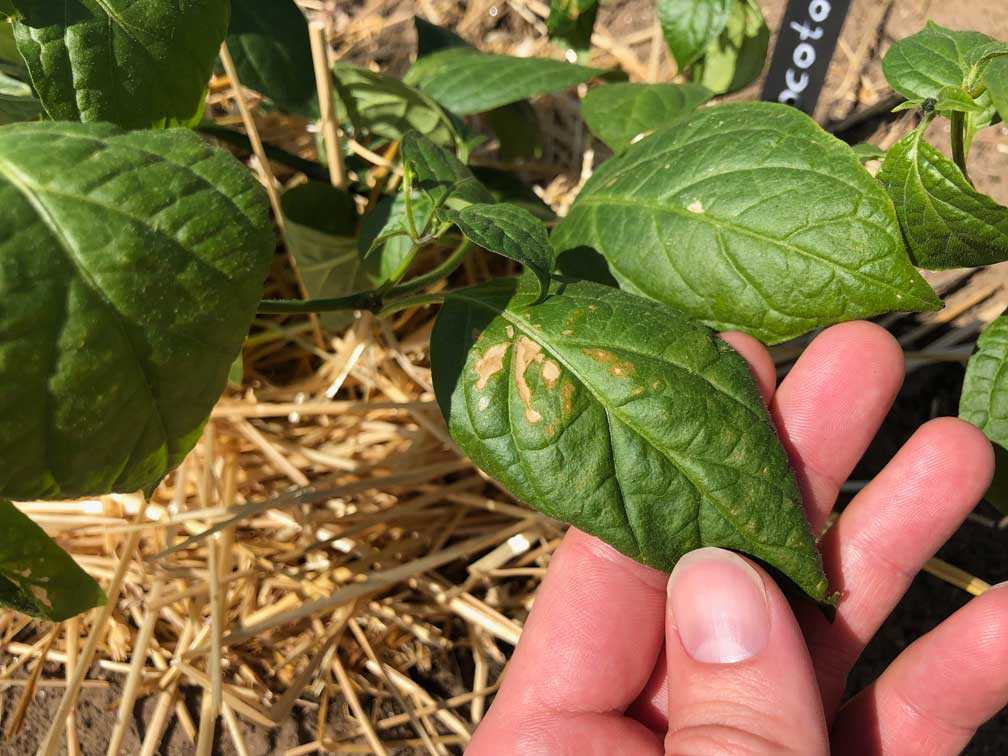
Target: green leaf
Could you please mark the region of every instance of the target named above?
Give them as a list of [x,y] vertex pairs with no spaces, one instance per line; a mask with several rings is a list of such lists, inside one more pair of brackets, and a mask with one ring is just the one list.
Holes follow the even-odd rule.
[[230,365],[241,346],[262,293],[262,285],[273,254],[274,242],[264,190],[247,169],[226,152],[212,147],[189,130],[125,132],[106,124],[36,123],[0,127],[0,373],[0,495],[14,499],[78,497],[151,488],[180,462],[198,439],[205,420],[224,387]]
[[974,113],[983,112],[984,107],[976,101],[963,87],[942,87],[935,99],[934,109],[940,112],[953,111],[968,113]]
[[548,223],[556,220],[556,216],[552,209],[537,196],[533,190],[519,179],[514,173],[496,168],[485,166],[477,166],[472,169],[475,176],[489,191],[495,201],[508,203],[524,208],[541,220]]
[[919,129],[903,138],[890,149],[878,175],[879,179],[892,198],[912,257],[917,265],[931,270],[986,265],[1008,260],[1008,210],[987,196],[974,190],[956,165],[945,157],[922,138]]
[[556,252],[590,248],[602,254],[622,287],[677,307],[719,330],[743,330],[768,343],[778,343],[827,324],[894,311],[939,309],[940,300],[909,263],[891,201],[849,148],[792,107],[768,103],[737,103],[702,109],[629,148],[596,171],[552,236]]
[[404,137],[401,147],[403,162],[412,165],[417,178],[417,186],[429,199],[437,211],[443,204],[457,211],[468,204],[493,204],[493,196],[474,176],[468,167],[453,154],[413,131]]
[[586,50],[590,48],[591,38],[599,7],[599,0],[550,0],[550,12],[546,22],[547,29],[551,40],[576,50]]
[[752,0],[735,0],[727,24],[719,36],[708,45],[702,58],[691,67],[690,80],[701,84],[715,94],[731,93],[743,88],[758,78],[762,70],[766,58],[770,34],[759,6]]
[[994,108],[1003,121],[1008,119],[1008,58],[999,58],[990,63],[985,73],[983,81],[986,86]]
[[526,99],[487,112],[483,115],[487,123],[497,136],[499,143],[499,156],[502,161],[512,161],[531,158],[536,159],[541,158],[544,150],[543,140],[536,111]]
[[486,54],[469,47],[452,47],[435,52],[418,59],[403,78],[405,82],[422,90],[451,112],[462,115],[485,112],[530,97],[569,88],[612,72],[544,58],[522,58],[504,55]]
[[888,83],[898,92],[909,99],[937,98],[943,87],[973,86],[968,79],[976,74],[974,57],[978,50],[986,50],[994,40],[989,36],[976,32],[945,29],[929,21],[924,29],[915,34],[895,42],[883,59],[883,72]]
[[431,361],[436,395],[454,439],[478,466],[531,506],[603,539],[628,556],[666,572],[688,551],[707,545],[740,550],[776,567],[817,601],[827,601],[826,582],[789,465],[745,361],[715,334],[672,308],[588,281],[564,285],[539,305],[533,281],[506,279],[449,294],[433,328]]
[[400,140],[408,131],[416,131],[439,145],[453,146],[459,138],[453,122],[445,111],[426,94],[392,77],[345,63],[336,63],[333,68],[337,98],[337,114],[342,123],[350,123],[359,132],[391,141]]
[[0,70],[0,125],[25,121],[37,120],[41,113],[41,106],[29,85],[5,74]]
[[283,110],[302,115],[310,119],[317,119],[319,115],[316,87],[307,23],[303,13],[292,0],[231,0],[231,17],[226,41],[242,84],[263,94]]
[[[356,213],[353,201],[348,193],[321,182],[308,182],[286,190],[281,200],[287,246],[292,254],[308,297],[312,299],[340,297],[366,288],[371,284],[358,254],[356,233]],[[319,317],[324,326],[332,330],[340,330],[353,320],[353,313],[349,311],[321,312]]]
[[977,350],[971,357],[967,365],[960,402],[959,417],[980,429],[995,446],[996,469],[994,480],[986,496],[1002,513],[1008,513],[1008,369],[1008,316],[1002,315],[987,326],[978,339]]
[[858,158],[863,164],[871,161],[884,159],[886,152],[879,147],[875,145],[867,143],[860,143],[852,146],[852,150]]
[[657,14],[667,44],[680,71],[689,67],[703,56],[709,45],[716,40],[726,26],[735,0],[657,0]]
[[[17,50],[17,46],[14,38],[13,23],[0,18],[0,61],[13,63],[19,65],[23,65],[23,60]],[[0,11],[0,16],[3,16],[2,11]]]
[[539,298],[544,298],[549,288],[550,274],[554,266],[553,251],[544,223],[525,209],[509,204],[471,204],[458,211],[450,211],[445,214],[446,219],[454,223],[468,240],[487,250],[516,261],[527,267],[535,276],[539,284]]
[[190,0],[182,4],[175,0],[67,0],[58,4],[47,0],[13,0],[20,17],[14,26],[18,47],[29,68],[33,84],[48,115],[55,120],[86,121],[108,121],[130,129],[198,122],[214,61],[228,27],[229,0]]
[[[390,278],[410,253],[413,243],[409,235],[409,227],[406,216],[404,196],[402,192],[382,198],[364,218],[357,244],[358,251],[374,284],[381,284]],[[432,205],[425,195],[417,193],[410,200],[418,232],[428,223],[432,214]]]
[[659,84],[617,83],[594,88],[582,99],[582,111],[585,122],[592,133],[618,154],[627,148],[638,136],[652,132],[667,125],[684,114],[695,109],[710,99],[712,93],[704,87],[696,84]]
[[[535,111],[527,100],[520,100],[486,112],[484,116],[487,123],[497,136],[500,145],[499,154],[501,159],[507,161],[529,158],[541,158],[543,149],[542,136]],[[414,22],[417,38],[417,60],[434,52],[454,47],[473,48],[463,39],[450,30],[435,25],[415,15]]]
[[12,16],[15,12],[12,2],[12,0],[0,0],[0,16]]
[[37,525],[8,500],[0,499],[0,604],[36,618],[57,622],[65,620],[87,610],[106,603],[106,596],[98,584],[86,572]]

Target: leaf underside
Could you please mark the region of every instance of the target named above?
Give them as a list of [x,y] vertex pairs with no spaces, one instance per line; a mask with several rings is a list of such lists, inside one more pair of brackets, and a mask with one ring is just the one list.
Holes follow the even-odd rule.
[[632,146],[622,155],[607,162],[589,180],[552,236],[556,253],[601,252],[622,287],[676,307],[720,330],[742,330],[768,343],[778,343],[827,324],[890,312],[939,309],[941,302],[910,264],[892,204],[882,187],[865,171],[851,149],[820,129],[810,118],[788,106],[764,103],[740,103],[702,109]]
[[599,537],[634,559],[667,572],[684,553],[706,544],[744,551],[775,566],[817,601],[826,601],[826,582],[790,467],[744,360],[710,330],[658,303],[586,281],[562,286],[541,304],[535,304],[537,286],[527,277],[520,283],[506,279],[450,294],[433,330],[431,359],[437,397],[454,439],[481,468],[535,508]]
[[273,236],[263,189],[249,171],[226,152],[209,146],[189,130],[124,132],[105,124],[39,123],[0,127],[0,320],[0,469],[0,495],[15,499],[64,498],[149,489],[182,460],[197,440],[204,421],[222,390],[256,308],[273,250]]

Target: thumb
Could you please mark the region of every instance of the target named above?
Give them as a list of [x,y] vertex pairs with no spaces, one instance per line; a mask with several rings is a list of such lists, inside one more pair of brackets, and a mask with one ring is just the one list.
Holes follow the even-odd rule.
[[710,756],[729,753],[756,756],[791,753],[812,756],[828,754],[828,740],[819,690],[805,643],[790,607],[773,580],[751,562],[725,549],[703,548],[682,557],[671,574],[668,585],[666,629],[669,693],[668,732],[665,744],[666,756]]

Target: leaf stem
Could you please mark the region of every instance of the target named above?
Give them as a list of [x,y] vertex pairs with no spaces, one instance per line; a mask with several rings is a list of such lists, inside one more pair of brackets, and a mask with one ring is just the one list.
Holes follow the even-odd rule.
[[359,310],[378,311],[382,305],[382,300],[377,294],[377,290],[369,290],[342,297],[301,300],[281,300],[269,299],[261,301],[258,308],[258,314],[287,314],[324,312],[346,310]]
[[966,121],[966,113],[959,111],[953,111],[951,115],[951,143],[953,160],[960,169],[967,180],[972,185],[972,181],[969,176],[966,161],[965,139]]
[[428,272],[392,288],[388,292],[388,296],[404,295],[423,288],[428,285],[445,278],[457,269],[475,246],[470,241],[464,240],[443,262]]
[[409,308],[443,303],[446,296],[444,292],[438,293],[422,294],[395,301],[390,303],[378,311],[377,315],[381,318],[385,317]]
[[390,302],[386,300],[409,294],[446,277],[455,271],[475,246],[465,239],[444,261],[430,271],[400,285],[395,285],[399,277],[404,273],[422,245],[415,245],[394,275],[380,287],[341,297],[304,300],[287,300],[269,299],[261,301],[257,310],[259,314],[299,314],[349,310],[365,310],[383,315],[386,311],[390,314],[411,306],[415,300],[425,304],[443,301],[443,294],[420,295]]

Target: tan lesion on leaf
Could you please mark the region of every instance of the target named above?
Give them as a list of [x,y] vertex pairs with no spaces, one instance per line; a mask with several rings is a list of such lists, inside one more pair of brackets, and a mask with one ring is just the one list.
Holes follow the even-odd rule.
[[514,367],[514,379],[518,394],[525,408],[525,419],[531,424],[541,423],[542,415],[532,405],[532,390],[526,378],[526,371],[529,365],[533,363],[542,364],[545,360],[541,345],[522,335],[515,344]]
[[561,370],[558,364],[552,360],[546,360],[543,365],[542,370],[542,377],[549,391],[554,389],[561,374]]
[[562,412],[564,417],[570,417],[572,413],[573,397],[575,387],[573,383],[569,381],[565,381],[561,388]]
[[623,360],[611,351],[599,348],[586,348],[583,351],[588,357],[608,367],[609,373],[616,377],[628,377],[637,374],[636,366],[628,360]]
[[505,356],[510,345],[507,341],[488,348],[474,364],[473,369],[476,376],[476,389],[481,391],[485,389],[488,382],[493,376],[502,370]]

